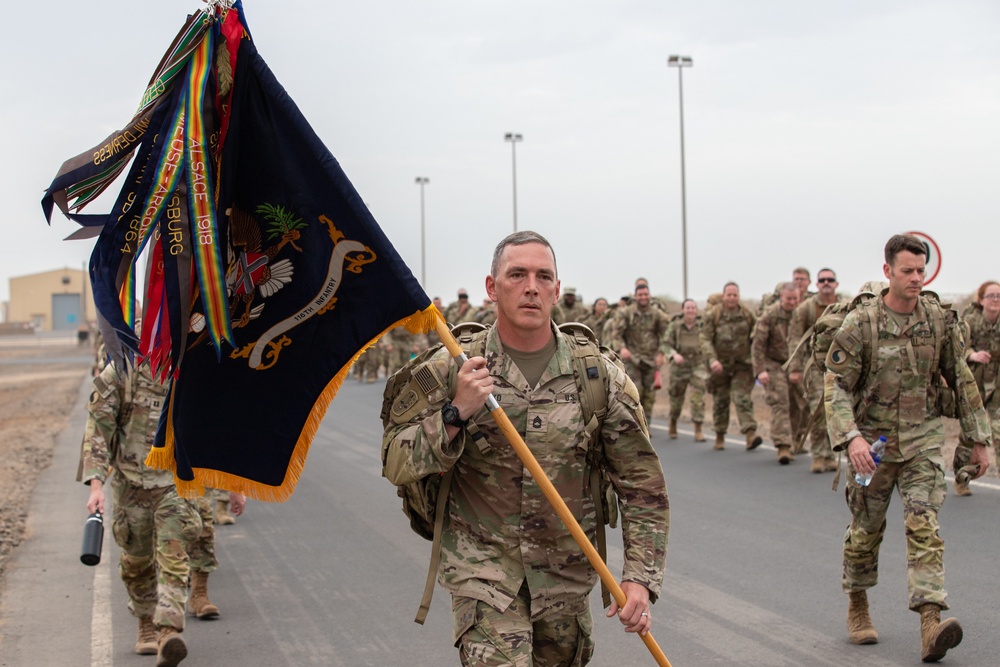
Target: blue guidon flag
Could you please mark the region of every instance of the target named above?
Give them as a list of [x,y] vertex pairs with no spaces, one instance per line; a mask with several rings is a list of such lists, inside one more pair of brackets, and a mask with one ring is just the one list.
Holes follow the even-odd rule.
[[[134,140],[136,158],[122,194],[126,201],[144,201],[136,222],[118,208],[104,218],[90,270],[102,319],[123,347],[149,360],[161,377],[172,379],[168,402],[148,464],[174,470],[180,492],[197,494],[205,485],[237,491],[259,499],[280,501],[289,498],[303,469],[309,445],[328,406],[357,358],[387,330],[400,325],[416,333],[431,330],[440,316],[341,169],[255,49],[239,1],[230,8],[216,6],[202,17],[207,25],[181,71],[159,105],[142,117],[162,129],[156,138]],[[140,332],[129,319],[131,269],[115,254],[129,239],[151,249]],[[65,164],[42,204],[69,210]],[[71,215],[85,226],[95,226],[90,216]]]

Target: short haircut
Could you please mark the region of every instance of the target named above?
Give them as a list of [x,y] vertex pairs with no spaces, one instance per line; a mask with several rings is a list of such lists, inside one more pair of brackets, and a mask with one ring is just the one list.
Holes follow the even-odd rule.
[[634,294],[637,294],[639,290],[644,289],[648,292],[649,288],[647,284],[643,283],[640,283],[636,285],[634,290]]
[[697,308],[697,303],[692,299],[688,298],[683,301],[681,305],[682,309],[685,307],[688,302],[694,303]]
[[799,293],[799,289],[795,282],[784,282],[780,287],[780,293],[790,292],[794,292],[797,294]]
[[833,277],[836,278],[836,272],[833,270],[829,268],[822,268],[817,272],[817,276],[818,278],[820,273],[827,272],[831,273],[835,276]]
[[923,242],[915,236],[908,234],[898,234],[891,237],[887,242],[885,246],[884,253],[885,262],[890,266],[894,266],[895,259],[899,252],[906,251],[919,255],[927,256],[927,249]]
[[543,245],[549,249],[552,254],[554,267],[558,276],[555,253],[550,243],[541,235],[533,231],[521,231],[512,233],[503,239],[495,248],[491,268],[491,275],[496,277],[499,270],[500,259],[505,249],[509,246],[517,246],[535,243]]
[[808,269],[803,267],[798,267],[793,270],[793,276],[796,274],[803,274],[807,276],[807,277],[811,277]]
[[726,283],[725,284],[722,291],[724,293],[726,289],[730,286],[734,286],[737,290],[738,291],[740,291],[739,285],[735,282],[734,281],[730,281]]

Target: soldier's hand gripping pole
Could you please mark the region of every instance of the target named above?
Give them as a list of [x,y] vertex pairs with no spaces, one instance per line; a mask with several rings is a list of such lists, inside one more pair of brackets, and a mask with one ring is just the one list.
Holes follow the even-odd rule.
[[[626,596],[616,580],[552,483],[526,444],[494,397],[489,395],[486,405],[492,417],[506,437],[521,461],[538,484],[541,490],[586,556],[590,563],[594,568],[620,608],[625,606]],[[461,366],[468,358],[442,318],[437,318],[436,330],[441,340],[450,353]],[[650,631],[643,635],[639,635],[660,667],[672,667],[654,639]]]

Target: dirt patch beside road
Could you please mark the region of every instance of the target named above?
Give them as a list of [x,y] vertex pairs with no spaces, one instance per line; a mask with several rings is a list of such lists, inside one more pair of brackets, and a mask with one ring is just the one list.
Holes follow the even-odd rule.
[[[81,382],[90,373],[92,353],[89,347],[2,347],[0,351],[0,505],[3,509],[0,513],[0,591],[6,564],[12,552],[25,538],[25,523],[32,492],[39,474],[51,463],[56,436],[64,429],[78,394]],[[73,480],[67,479],[67,492],[72,489]],[[81,507],[86,496],[80,491]]]

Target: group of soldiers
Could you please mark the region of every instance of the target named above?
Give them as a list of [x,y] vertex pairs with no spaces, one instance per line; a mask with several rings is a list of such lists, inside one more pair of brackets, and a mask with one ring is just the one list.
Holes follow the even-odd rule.
[[[772,293],[764,294],[755,309],[744,303],[738,283],[726,282],[721,292],[710,296],[704,313],[693,299],[683,300],[680,311],[675,313],[665,301],[651,295],[646,278],[636,278],[633,291],[612,304],[602,297],[585,306],[574,287],[565,287],[551,313],[554,323],[579,322],[588,326],[602,344],[617,353],[639,392],[646,416],[652,416],[657,393],[666,381],[669,401],[669,439],[675,439],[684,403],[687,398],[696,442],[704,442],[705,393],[713,395],[714,449],[724,450],[732,405],[748,451],[762,444],[751,394],[756,384],[762,387],[770,413],[770,434],[779,464],[788,465],[809,446],[812,473],[834,472],[840,469],[827,432],[824,403],[825,346],[815,346],[811,332],[829,306],[846,307],[852,299],[840,293],[836,272],[826,267],[817,272],[815,292],[808,268],[795,267],[790,280],[779,282]],[[991,283],[985,283],[963,315],[962,326],[969,343],[974,371],[984,399],[1000,401],[1000,391],[993,400],[1000,362],[1000,334],[984,315],[994,306]],[[437,341],[436,334],[418,335],[396,326],[365,352],[353,370],[359,381],[375,382],[382,370],[386,378]],[[457,299],[446,307],[438,296],[433,301],[451,326],[472,322],[490,326],[495,320],[495,304],[487,298],[479,308],[472,305],[466,289],[458,289]],[[954,464],[956,472],[969,462],[968,442],[957,448]],[[874,294],[888,286],[886,282],[869,282],[861,291]],[[955,485],[957,495],[971,494],[967,482],[960,478]]]

